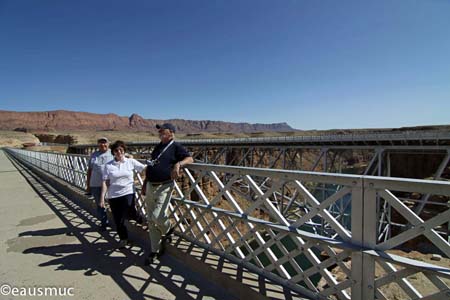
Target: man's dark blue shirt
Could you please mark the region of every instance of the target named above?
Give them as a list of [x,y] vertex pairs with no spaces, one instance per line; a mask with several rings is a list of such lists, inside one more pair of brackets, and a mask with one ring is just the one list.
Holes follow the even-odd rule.
[[[190,154],[181,144],[174,141],[167,149],[159,158],[157,163],[153,166],[148,165],[146,171],[146,180],[149,182],[158,183],[167,181],[171,180],[171,172],[175,164],[180,161],[187,157],[191,156]],[[151,157],[154,161],[169,143],[164,144],[159,143],[152,152]]]

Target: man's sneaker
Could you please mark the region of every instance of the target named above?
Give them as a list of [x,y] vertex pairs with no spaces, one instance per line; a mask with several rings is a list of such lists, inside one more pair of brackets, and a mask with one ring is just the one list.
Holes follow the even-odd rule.
[[172,235],[175,229],[176,228],[172,225],[171,224],[170,228],[166,234],[166,236],[168,236]]
[[163,255],[164,255],[166,248],[165,241],[163,238],[161,243],[159,252],[157,253],[157,257],[159,258]]
[[127,240],[120,240],[118,244],[118,248],[121,249],[125,248],[127,244]]
[[147,266],[148,266],[153,263],[154,259],[158,256],[158,253],[155,252],[151,252],[145,259],[144,261],[144,265]]
[[175,227],[171,226],[167,232],[166,234],[161,236],[161,242],[163,245],[166,241],[170,243],[172,242],[172,235],[175,229]]

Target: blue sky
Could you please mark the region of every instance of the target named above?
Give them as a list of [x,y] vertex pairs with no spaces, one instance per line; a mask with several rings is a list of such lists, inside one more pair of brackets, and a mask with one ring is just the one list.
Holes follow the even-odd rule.
[[115,113],[122,116],[137,113],[145,118],[165,119],[174,118],[259,123],[285,122],[297,129],[362,128],[409,126],[437,124],[450,124],[450,0],[379,0],[375,1],[297,0],[146,0],[138,1],[0,0],[0,110],[41,111],[61,109],[99,113]]

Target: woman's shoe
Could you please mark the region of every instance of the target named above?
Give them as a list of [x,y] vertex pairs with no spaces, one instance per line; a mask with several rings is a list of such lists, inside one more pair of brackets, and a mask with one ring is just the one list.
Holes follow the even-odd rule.
[[153,263],[153,262],[155,258],[156,256],[157,258],[158,253],[154,252],[152,252],[145,258],[144,263],[144,265],[147,266]]
[[118,244],[118,248],[121,249],[125,248],[128,242],[126,241],[128,240],[120,240]]

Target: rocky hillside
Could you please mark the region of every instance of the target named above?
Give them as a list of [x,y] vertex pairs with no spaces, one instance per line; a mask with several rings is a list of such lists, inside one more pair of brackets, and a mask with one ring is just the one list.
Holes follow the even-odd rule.
[[30,133],[19,132],[3,131],[0,130],[0,148],[3,147],[21,147],[25,145],[25,144],[32,145],[37,144],[40,142],[38,138],[32,134]]
[[170,122],[174,124],[180,133],[219,132],[239,133],[280,131],[287,132],[295,130],[286,123],[264,124],[234,123],[228,122],[204,120],[200,121],[178,119],[168,120],[163,120],[145,119],[135,113],[128,117],[122,117],[115,114],[98,114],[83,112],[66,111],[62,110],[43,112],[22,112],[6,111],[0,110],[0,130],[7,130],[34,131],[39,130],[50,131],[54,130],[59,131],[84,130],[89,131],[101,131],[105,130],[128,131],[139,131],[154,130],[156,124],[164,122]]

